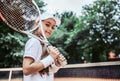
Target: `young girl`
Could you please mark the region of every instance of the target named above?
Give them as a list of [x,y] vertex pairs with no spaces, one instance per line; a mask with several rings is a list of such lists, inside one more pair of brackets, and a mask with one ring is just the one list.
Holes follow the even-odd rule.
[[[54,81],[54,73],[58,71],[61,66],[61,64],[59,60],[58,61],[58,57],[60,57],[61,61],[66,61],[65,57],[61,54],[60,53],[58,49],[57,48],[52,46],[48,46],[49,52],[48,52],[46,47],[44,43],[35,38],[31,37],[30,38],[27,42],[25,46],[25,52],[23,58],[23,67],[24,81]],[[47,38],[52,35],[53,32],[56,27],[60,25],[60,20],[52,15],[48,14],[44,14],[40,16],[42,17],[41,18],[44,31],[45,35]],[[41,28],[38,27],[34,32],[34,34],[41,38],[43,35],[41,31]]]

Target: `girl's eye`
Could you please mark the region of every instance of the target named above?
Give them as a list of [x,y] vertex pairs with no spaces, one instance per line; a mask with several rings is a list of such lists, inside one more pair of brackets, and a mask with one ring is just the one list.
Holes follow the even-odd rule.
[[48,24],[45,25],[48,27],[50,27],[50,25]]
[[52,27],[53,30],[55,30],[55,27]]
[[[48,23],[44,24],[48,27],[50,27],[50,24]],[[55,30],[57,28],[53,26],[53,27],[50,28],[53,30]]]

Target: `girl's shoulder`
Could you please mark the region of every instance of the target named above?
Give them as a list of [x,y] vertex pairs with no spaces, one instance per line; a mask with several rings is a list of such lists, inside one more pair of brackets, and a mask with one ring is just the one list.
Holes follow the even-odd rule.
[[27,44],[39,44],[37,45],[41,44],[40,40],[39,40],[35,38],[32,37],[28,39]]
[[39,40],[33,37],[31,37],[31,39],[30,37],[28,41],[39,42],[41,42]]

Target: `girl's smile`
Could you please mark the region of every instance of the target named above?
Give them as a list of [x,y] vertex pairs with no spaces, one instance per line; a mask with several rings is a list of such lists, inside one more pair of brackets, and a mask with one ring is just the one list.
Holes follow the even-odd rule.
[[50,18],[49,19],[43,20],[43,25],[45,34],[47,38],[51,35],[52,35],[53,31],[54,31],[56,22],[55,23],[54,19]]

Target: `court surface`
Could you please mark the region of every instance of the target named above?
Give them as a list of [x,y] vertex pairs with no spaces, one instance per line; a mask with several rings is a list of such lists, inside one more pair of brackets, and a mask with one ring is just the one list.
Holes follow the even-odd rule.
[[120,79],[105,79],[101,78],[103,79],[99,78],[55,78],[55,81],[120,81]]
[[[72,78],[68,77],[70,78],[55,78],[55,81],[120,81],[120,79],[105,79],[101,78],[103,79],[99,78]],[[10,81],[23,81],[22,78],[15,78],[17,79],[13,79]],[[0,79],[0,81],[8,81],[8,79]]]

